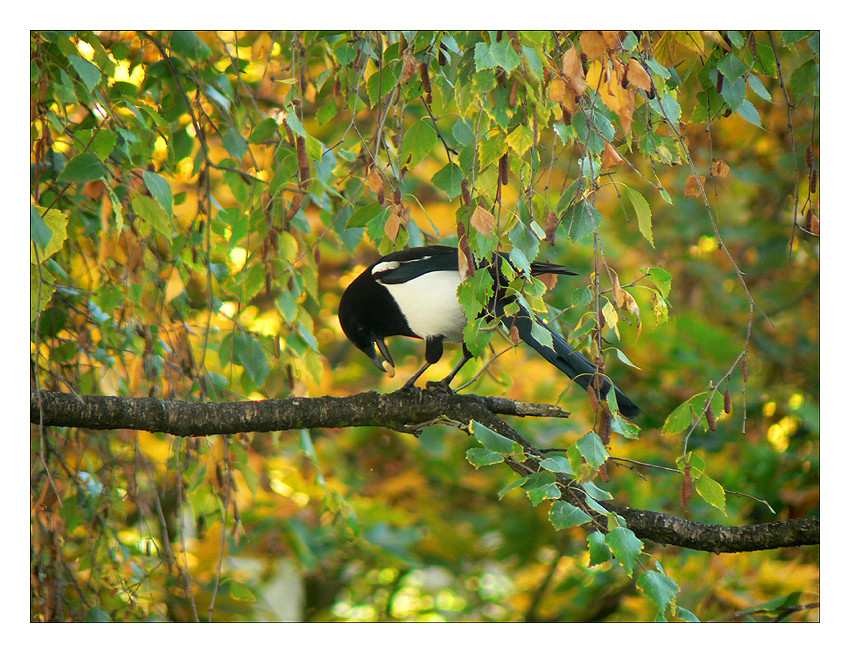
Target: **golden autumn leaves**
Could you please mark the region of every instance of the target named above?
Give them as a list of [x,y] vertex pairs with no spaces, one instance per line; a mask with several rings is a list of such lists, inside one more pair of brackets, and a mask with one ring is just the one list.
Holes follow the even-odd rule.
[[[619,117],[624,134],[628,135],[631,130],[637,90],[643,90],[651,98],[654,94],[651,77],[639,60],[631,57],[626,64],[611,55],[622,49],[623,33],[616,31],[585,31],[579,37],[580,50],[574,46],[562,55],[560,70],[550,74],[548,92],[549,100],[561,106],[564,122],[569,125],[579,108],[578,99],[591,87],[597,91],[603,103]],[[612,168],[622,163],[623,159],[611,143],[606,141],[602,155],[603,168]]]

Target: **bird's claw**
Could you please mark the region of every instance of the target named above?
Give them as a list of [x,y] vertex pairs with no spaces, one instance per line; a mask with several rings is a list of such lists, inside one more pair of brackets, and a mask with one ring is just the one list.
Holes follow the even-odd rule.
[[426,383],[426,389],[430,391],[435,391],[442,392],[448,394],[455,394],[455,391],[451,387],[449,383],[445,380],[435,381],[431,380]]

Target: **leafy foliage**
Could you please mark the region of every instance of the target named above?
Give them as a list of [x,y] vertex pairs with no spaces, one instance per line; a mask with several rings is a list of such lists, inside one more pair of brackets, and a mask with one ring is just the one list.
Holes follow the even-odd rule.
[[[458,294],[468,317],[465,342],[489,367],[469,365],[460,376],[477,391],[531,401],[563,402],[574,413],[570,422],[523,421],[531,440],[552,449],[534,474],[519,478],[502,462],[524,463],[517,445],[479,424],[465,425],[475,442],[440,424],[426,427],[418,440],[379,429],[322,430],[179,440],[144,432],[104,432],[33,426],[32,467],[32,620],[687,620],[769,615],[811,620],[817,593],[817,552],[767,552],[737,557],[665,551],[646,544],[596,502],[613,497],[623,504],[735,525],[818,513],[819,500],[818,234],[819,40],[818,32],[190,32],[50,32],[31,36],[31,348],[33,389],[218,401],[395,387],[346,344],[334,316],[340,291],[375,254],[430,242],[458,244],[468,275]],[[635,398],[646,414],[633,425],[618,415],[615,397],[583,392],[513,344],[491,319],[477,319],[493,291],[474,263],[497,251],[508,252],[507,291],[558,329]],[[527,273],[534,259],[554,260],[580,271],[581,280],[552,285]],[[580,484],[592,515],[561,500],[560,474]],[[420,344],[397,342],[399,366],[415,370]],[[600,518],[607,533],[580,530]]]

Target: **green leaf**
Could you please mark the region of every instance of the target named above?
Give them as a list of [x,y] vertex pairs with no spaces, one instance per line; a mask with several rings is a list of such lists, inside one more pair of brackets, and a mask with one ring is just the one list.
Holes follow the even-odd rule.
[[605,535],[605,542],[613,553],[615,557],[625,569],[629,576],[632,574],[638,556],[641,552],[643,548],[643,544],[641,540],[637,538],[631,530],[621,526],[617,526]]
[[572,205],[565,213],[564,218],[564,222],[568,224],[569,236],[574,241],[578,241],[591,234],[596,230],[601,223],[601,215],[597,208],[586,201],[581,201]]
[[194,31],[174,31],[169,42],[170,47],[176,52],[190,59],[201,60],[208,58],[211,53],[210,48],[196,35]]
[[507,151],[507,146],[504,136],[500,133],[491,136],[489,139],[480,142],[478,152],[480,165],[482,169],[497,162]]
[[647,271],[650,279],[660,292],[662,297],[666,299],[670,292],[672,281],[672,274],[662,268],[656,267],[645,270]]
[[227,582],[228,582],[230,593],[233,598],[237,600],[251,602],[256,601],[256,596],[252,589],[246,585],[230,578]]
[[549,513],[549,518],[555,528],[559,530],[580,525],[591,521],[591,517],[586,513],[577,507],[570,504],[565,501],[559,500],[553,502]]
[[673,579],[666,575],[656,571],[650,570],[641,575],[637,582],[637,586],[641,588],[653,602],[656,606],[659,612],[663,615],[675,597],[679,589],[678,585]]
[[247,152],[248,145],[242,134],[237,131],[229,128],[224,134],[222,138],[222,143],[226,151],[234,158],[238,160],[241,160]]
[[171,215],[173,208],[173,198],[170,185],[164,178],[157,173],[145,170],[142,174],[146,185],[151,194],[166,213],[166,215]]
[[737,109],[737,113],[750,122],[755,125],[761,127],[761,118],[759,113],[755,106],[748,100],[744,99],[741,104]]
[[639,230],[653,248],[654,242],[652,228],[651,211],[648,203],[641,193],[628,186],[623,186],[624,193],[631,203],[637,217]]
[[681,117],[681,108],[677,99],[671,93],[664,93],[664,94],[649,101],[649,105],[654,111],[674,125],[678,124]]
[[[278,133],[278,123],[272,118],[267,118],[262,121],[257,126],[252,132],[249,139],[251,142],[257,144],[266,142],[274,135]],[[335,106],[332,102],[328,102],[327,105]]]
[[691,426],[692,416],[691,402],[690,399],[682,403],[668,415],[662,428],[662,435],[670,435],[679,433]]
[[431,151],[437,142],[437,134],[429,120],[423,119],[415,123],[405,131],[399,157],[401,162],[406,162],[409,155],[410,159],[409,166],[413,167],[423,160]]
[[469,123],[464,118],[460,118],[454,122],[452,129],[452,135],[459,145],[465,146],[473,142],[475,138],[475,134]]
[[89,93],[99,82],[101,78],[101,71],[96,65],[77,55],[73,54],[69,54],[68,59],[71,65],[82,81],[85,86]]
[[584,481],[581,485],[587,496],[600,501],[607,501],[613,499],[613,495],[605,489],[599,488],[593,481]]
[[299,119],[295,111],[289,111],[285,118],[285,122],[296,135],[306,138],[308,135],[303,125]]
[[519,444],[499,434],[485,426],[473,420],[472,425],[473,435],[486,449],[506,455],[510,455],[516,452]]
[[721,58],[717,65],[717,70],[719,71],[729,80],[740,78],[747,72],[748,68],[744,63],[733,54],[730,53]]
[[548,471],[543,471],[528,475],[524,488],[529,498],[534,506],[538,505],[543,501],[549,499],[558,499],[561,495],[556,479],[553,473]]
[[361,207],[360,207],[353,212],[346,223],[345,228],[364,227],[376,216],[384,210],[381,204],[375,202]]
[[476,468],[499,463],[504,461],[504,456],[488,449],[478,447],[474,447],[467,450],[466,455],[467,460]]
[[85,621],[91,623],[111,623],[110,614],[101,608],[94,606],[92,606],[87,612],[85,616]]
[[556,473],[561,473],[569,475],[573,475],[574,473],[568,459],[563,456],[551,456],[553,457],[548,457],[540,461],[540,467]]
[[496,64],[491,52],[491,46],[484,42],[480,42],[475,45],[474,56],[475,67],[477,71],[493,68]]
[[676,616],[686,622],[691,623],[701,623],[698,617],[688,610],[677,605],[676,612]]
[[96,155],[87,152],[78,155],[69,161],[58,177],[59,183],[83,183],[101,178],[106,173],[102,162]]
[[518,125],[505,139],[506,144],[519,156],[522,157],[534,143],[534,134],[532,130],[524,125]]
[[782,30],[781,33],[783,41],[786,45],[790,45],[797,42],[801,40],[810,34],[812,30]]
[[814,89],[816,95],[818,90],[816,86],[819,76],[819,68],[816,62],[812,59],[804,63],[792,72],[789,87],[795,99],[799,102]]
[[219,357],[223,366],[232,362],[242,366],[250,378],[258,385],[262,384],[270,370],[265,353],[257,340],[247,334],[239,333],[233,336],[229,335],[225,337],[219,350]]
[[575,443],[583,458],[591,465],[596,468],[600,467],[609,456],[599,436],[595,433],[591,431]]
[[727,514],[726,509],[726,498],[725,491],[722,485],[702,472],[696,480],[694,486],[697,492],[705,501],[719,510],[725,515]]
[[528,272],[531,268],[531,263],[536,257],[539,251],[539,241],[532,231],[520,220],[519,220],[509,234],[509,239],[513,247],[509,254],[510,260],[521,270]]
[[143,220],[149,224],[159,233],[166,237],[170,237],[170,223],[168,217],[164,212],[161,206],[152,198],[143,194],[138,194],[133,197],[131,205],[135,213]]
[[[514,49],[510,40],[507,39],[490,44],[490,57],[494,64],[502,68],[506,73],[510,73],[519,65],[521,61],[519,56]],[[476,45],[476,53],[478,49]]]
[[31,205],[31,222],[30,226],[31,232],[31,239],[39,248],[40,252],[43,252],[53,236],[53,232],[43,219],[40,210]]
[[588,535],[589,566],[594,566],[609,561],[612,556],[611,551],[605,541],[604,535],[598,531],[594,531]]
[[520,477],[500,490],[498,493],[499,500],[500,499],[509,492],[514,489],[523,485],[526,481],[528,477]]
[[436,173],[432,178],[432,182],[436,188],[444,191],[448,196],[450,200],[460,195],[461,191],[461,184],[464,177],[463,172],[457,164],[450,162]]
[[751,73],[747,78],[748,84],[759,97],[765,100],[770,101],[772,97],[770,93],[764,85],[761,79],[755,73]]

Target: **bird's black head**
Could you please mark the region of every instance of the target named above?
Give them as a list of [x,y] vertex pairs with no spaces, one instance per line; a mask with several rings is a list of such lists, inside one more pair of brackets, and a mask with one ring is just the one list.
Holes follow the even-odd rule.
[[376,333],[379,305],[376,299],[383,290],[372,278],[368,268],[343,292],[338,311],[338,316],[341,327],[347,338],[359,349],[365,353],[378,369],[392,377],[395,373],[394,361],[382,337]]

